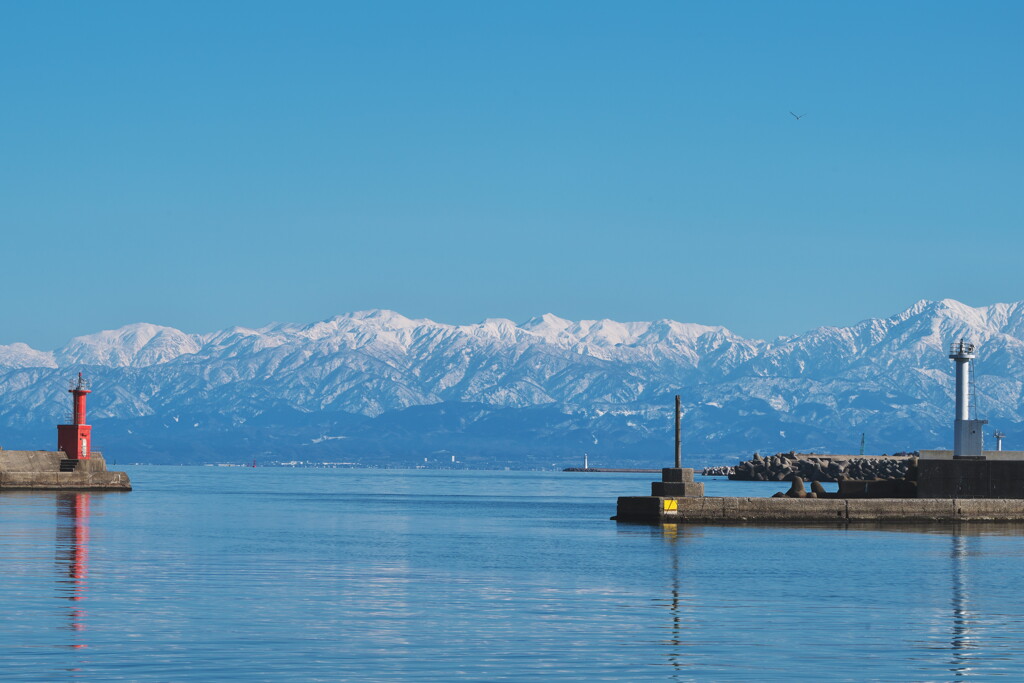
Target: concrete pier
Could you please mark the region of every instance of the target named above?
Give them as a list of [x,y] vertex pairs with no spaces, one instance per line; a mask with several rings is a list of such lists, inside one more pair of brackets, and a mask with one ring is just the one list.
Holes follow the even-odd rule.
[[668,523],[877,522],[938,522],[973,521],[1024,522],[1024,460],[989,460],[977,458],[915,460],[913,479],[873,480],[842,480],[837,493],[805,492],[802,480],[795,478],[790,492],[772,497],[703,497],[703,484],[694,481],[691,470],[665,468],[661,482],[653,482],[650,496],[619,497],[615,519],[622,522]]
[[642,497],[619,497],[615,520],[623,522],[663,523],[802,522],[936,522],[967,521],[1024,521],[1024,499],[991,499],[969,498],[961,499],[883,498],[821,499],[727,497]]
[[[972,417],[973,373],[976,346],[962,338],[951,346],[949,358],[956,362],[956,402],[953,451],[925,451],[898,454],[904,457],[867,460],[862,456],[845,469],[839,461],[849,456],[799,456],[793,452],[762,458],[756,453],[752,460],[735,466],[728,478],[767,481],[791,481],[790,489],[768,498],[736,497],[703,497],[703,486],[694,482],[691,470],[679,470],[679,396],[676,402],[676,467],[663,470],[662,482],[653,482],[651,496],[619,497],[615,520],[627,522],[663,523],[870,522],[959,522],[963,521],[1024,522],[1024,453],[1001,451],[1002,434],[998,432],[999,451],[983,451],[982,426],[988,422]],[[839,481],[839,492],[827,492],[819,482],[829,480]],[[804,477],[812,480],[812,491],[804,490]]]
[[132,487],[128,475],[123,472],[112,472],[107,470],[105,460],[100,452],[93,451],[88,459],[69,459],[63,451],[18,451],[0,450],[0,490],[107,490],[130,491]]

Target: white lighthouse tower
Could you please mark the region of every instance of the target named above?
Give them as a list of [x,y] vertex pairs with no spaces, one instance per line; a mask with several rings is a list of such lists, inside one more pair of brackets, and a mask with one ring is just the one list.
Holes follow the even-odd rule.
[[983,436],[982,427],[988,420],[971,419],[971,397],[973,386],[972,362],[976,357],[976,349],[974,344],[966,342],[962,338],[951,345],[949,358],[955,362],[956,394],[954,429],[954,445],[953,458],[970,457],[974,458],[983,457]]

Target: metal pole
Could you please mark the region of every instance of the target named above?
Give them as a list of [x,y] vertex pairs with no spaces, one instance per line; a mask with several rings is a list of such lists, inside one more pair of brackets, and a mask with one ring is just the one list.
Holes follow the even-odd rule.
[[681,399],[680,395],[675,395],[675,468],[681,468]]

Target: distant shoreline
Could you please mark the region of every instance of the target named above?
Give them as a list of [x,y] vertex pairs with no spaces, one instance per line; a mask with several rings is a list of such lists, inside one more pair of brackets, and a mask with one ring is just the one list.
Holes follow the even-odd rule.
[[562,470],[564,472],[587,472],[610,473],[660,473],[661,469],[633,469],[611,468],[593,468],[569,467]]

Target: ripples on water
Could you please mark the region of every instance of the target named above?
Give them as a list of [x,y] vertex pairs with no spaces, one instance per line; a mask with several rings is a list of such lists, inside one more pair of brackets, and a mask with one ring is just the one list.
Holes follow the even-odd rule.
[[[611,523],[616,496],[645,493],[651,475],[141,467],[129,470],[137,490],[131,493],[0,493],[0,677],[6,680],[430,680],[475,679],[678,680],[800,678],[939,680],[1024,674],[1024,602],[1017,587],[1024,545],[1022,525],[874,527],[640,526]],[[770,495],[773,485],[708,481],[709,495]]]

